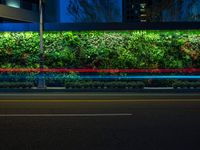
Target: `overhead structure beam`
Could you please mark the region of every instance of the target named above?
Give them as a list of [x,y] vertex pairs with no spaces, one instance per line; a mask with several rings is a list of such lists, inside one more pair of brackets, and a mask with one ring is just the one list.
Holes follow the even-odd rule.
[[17,8],[11,7],[4,5],[0,4],[0,17],[3,18],[14,20],[26,22],[39,22],[39,13],[33,12],[28,10]]

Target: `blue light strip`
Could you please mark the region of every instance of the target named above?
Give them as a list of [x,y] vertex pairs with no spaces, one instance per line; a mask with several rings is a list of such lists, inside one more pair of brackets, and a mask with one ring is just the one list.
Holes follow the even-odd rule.
[[[161,76],[157,75],[137,76],[111,76],[107,75],[103,76],[95,75],[83,76],[76,76],[74,77],[66,75],[47,74],[45,74],[42,76],[41,76],[38,74],[31,76],[23,74],[24,75],[19,75],[15,74],[17,75],[7,76],[3,76],[3,79],[7,79],[15,77],[15,78],[22,79],[37,79],[43,77],[41,78],[48,79],[101,79],[99,80],[104,79],[164,79],[190,79],[200,79],[200,75],[159,75]],[[0,77],[1,78],[2,80],[2,77]]]
[[200,76],[198,75],[196,76],[82,76],[79,78],[84,79],[200,79]]
[[[200,28],[200,23],[198,22],[164,22],[166,23],[160,22],[161,23],[155,22],[142,22],[138,23],[45,23],[44,27],[45,31],[98,31],[96,30],[103,31],[116,31],[139,30],[193,30],[191,29],[199,30]],[[0,23],[0,32],[6,32],[4,31],[11,32],[18,32],[33,31],[37,31],[39,30],[39,26],[38,24],[28,23]]]
[[23,32],[34,31],[38,32],[39,30],[39,25],[36,23],[0,23],[0,32]]

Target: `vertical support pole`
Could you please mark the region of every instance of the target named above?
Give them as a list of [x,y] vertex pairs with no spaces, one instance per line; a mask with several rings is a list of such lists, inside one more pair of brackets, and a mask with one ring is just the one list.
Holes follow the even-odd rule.
[[40,25],[40,70],[38,84],[38,88],[43,89],[45,89],[46,88],[44,74],[43,70],[44,68],[44,55],[43,40],[43,32],[44,28],[43,13],[43,4],[42,0],[39,0],[39,6],[40,20],[39,25],[40,23],[39,27]]

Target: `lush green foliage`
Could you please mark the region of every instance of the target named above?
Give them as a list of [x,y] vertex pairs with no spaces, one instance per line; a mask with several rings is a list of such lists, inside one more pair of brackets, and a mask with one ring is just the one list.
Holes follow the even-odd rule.
[[39,38],[37,33],[33,33],[27,32],[29,33],[0,33],[0,67],[3,68],[11,68],[30,67],[34,68],[40,66],[38,65],[39,59],[39,55],[38,51],[39,47]]
[[[200,31],[136,31],[102,32],[89,31],[87,32],[48,32],[44,34],[45,65],[45,68],[177,68],[200,67]],[[10,33],[6,32],[4,33],[0,33],[0,68],[39,68],[39,34],[34,32],[16,33]]]

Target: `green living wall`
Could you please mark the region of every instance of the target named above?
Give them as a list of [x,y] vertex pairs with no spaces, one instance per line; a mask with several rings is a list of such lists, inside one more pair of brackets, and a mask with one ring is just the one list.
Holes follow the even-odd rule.
[[[120,69],[129,68],[133,69],[134,68],[200,68],[200,31],[105,31],[84,31],[80,32],[47,32],[44,34],[45,64],[45,68],[100,68],[98,69],[107,68],[115,68]],[[35,32],[21,32],[19,33],[3,32],[0,35],[0,68],[39,68],[39,34]]]

